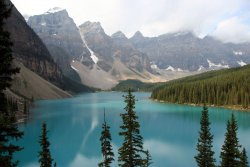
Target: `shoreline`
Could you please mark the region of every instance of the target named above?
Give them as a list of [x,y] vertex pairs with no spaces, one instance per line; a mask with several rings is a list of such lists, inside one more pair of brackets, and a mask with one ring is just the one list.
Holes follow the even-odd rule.
[[[206,104],[207,107],[212,107],[221,108],[234,110],[242,112],[249,112],[250,114],[250,108],[245,109],[238,105],[234,105],[222,106],[218,106],[213,104],[211,105]],[[175,104],[186,105],[190,106],[203,107],[203,104],[186,103],[173,103],[162,100],[160,100],[154,99],[150,97],[149,99],[156,102],[170,104]]]

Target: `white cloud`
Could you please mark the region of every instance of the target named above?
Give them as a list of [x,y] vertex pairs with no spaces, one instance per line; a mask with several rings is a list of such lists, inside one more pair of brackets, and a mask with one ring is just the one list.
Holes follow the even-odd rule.
[[[168,0],[107,0],[103,1],[99,0],[42,0],[12,0],[13,2],[22,13],[31,15],[44,13],[50,8],[57,6],[67,9],[71,17],[73,17],[75,21],[78,25],[88,20],[93,21],[100,21],[105,30],[109,35],[119,30],[123,31],[126,35],[130,36],[139,29],[145,36],[154,36],[170,32],[183,31],[191,31],[200,36],[213,32],[217,28],[218,30],[218,24],[222,24],[226,20],[233,17],[240,17],[250,10],[250,0]],[[244,28],[249,28],[246,24]],[[221,34],[215,33],[219,36]]]
[[85,156],[81,154],[77,154],[77,155],[73,161],[69,164],[69,167],[80,167],[84,166],[89,167],[97,166],[98,164],[99,161],[100,163],[101,158],[95,157],[85,157]]
[[154,139],[149,139],[151,140],[145,140],[144,143],[144,148],[150,150],[150,153],[155,157],[169,157],[169,159],[173,158],[177,156],[183,155],[184,153],[182,149],[179,146],[171,144],[158,140]]
[[214,36],[221,40],[225,42],[230,42],[237,43],[246,42],[250,42],[250,25],[248,25],[244,24],[240,18],[236,17],[231,17],[233,18],[230,18],[221,22],[218,26],[213,34],[213,36]]

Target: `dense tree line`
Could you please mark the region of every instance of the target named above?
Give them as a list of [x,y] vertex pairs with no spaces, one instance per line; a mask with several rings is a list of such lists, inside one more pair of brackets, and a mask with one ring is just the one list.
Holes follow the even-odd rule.
[[[221,161],[219,167],[249,167],[245,148],[242,149],[242,151],[240,150],[242,146],[239,143],[239,141],[237,135],[238,125],[237,127],[237,122],[233,114],[232,114],[231,118],[227,123],[227,128],[226,130],[224,143],[222,146],[220,155]],[[216,167],[215,163],[214,152],[212,149],[213,136],[210,132],[210,127],[209,116],[207,107],[204,106],[202,113],[200,124],[199,138],[198,139],[197,148],[196,148],[198,152],[196,156],[194,157],[197,163],[197,167]]]
[[129,79],[127,80],[121,81],[113,88],[111,89],[114,91],[118,91],[127,92],[128,88],[129,89],[134,92],[137,91],[147,92],[151,92],[152,91],[164,83],[147,83],[137,80]]
[[210,105],[215,105],[219,106],[228,105],[238,105],[244,108],[249,108],[250,102],[250,85],[249,87],[250,79],[250,65],[249,65],[239,68],[223,70],[209,72],[195,76],[187,77],[183,79],[172,81],[158,88],[153,91],[151,96],[153,99],[162,100],[167,102],[180,103],[186,103],[201,104],[206,103]]

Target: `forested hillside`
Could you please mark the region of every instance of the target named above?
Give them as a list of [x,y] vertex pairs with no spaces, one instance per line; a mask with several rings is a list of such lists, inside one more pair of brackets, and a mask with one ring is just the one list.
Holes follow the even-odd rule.
[[162,84],[164,83],[145,83],[141,81],[137,80],[129,79],[130,80],[125,80],[120,82],[113,88],[111,89],[114,91],[128,91],[128,89],[131,89],[133,91],[138,91],[149,92],[158,87]]
[[179,103],[188,103],[199,104],[206,103],[210,105],[223,106],[236,106],[244,108],[249,110],[250,98],[250,64],[243,67],[208,72],[201,74],[180,79],[169,82],[164,85],[157,88],[152,92],[151,98],[168,102]]

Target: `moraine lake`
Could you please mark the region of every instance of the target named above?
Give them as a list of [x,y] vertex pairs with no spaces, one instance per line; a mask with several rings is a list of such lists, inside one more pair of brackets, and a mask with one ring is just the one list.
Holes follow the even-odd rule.
[[[80,95],[67,99],[37,101],[31,111],[31,117],[26,124],[20,125],[20,129],[24,131],[24,137],[17,143],[25,149],[20,152],[15,154],[16,159],[20,160],[19,166],[24,167],[38,167],[38,152],[40,149],[38,142],[41,131],[41,126],[42,122],[46,122],[49,131],[48,136],[51,144],[50,148],[53,159],[56,161],[58,167],[97,167],[101,159],[100,142],[99,140],[103,121],[103,110],[106,109],[106,120],[111,127],[112,143],[116,158],[118,157],[117,150],[121,145],[122,139],[118,134],[120,130],[121,121],[120,114],[125,106],[122,95],[127,93],[115,92],[101,92],[97,93],[91,93]],[[134,93],[137,99],[136,106],[136,110],[141,126],[141,134],[144,139],[144,147],[150,151],[153,159],[152,167],[195,167],[196,165],[194,158],[196,151],[196,146],[200,124],[199,125],[202,107],[198,107],[183,105],[167,104],[155,102],[149,99],[151,93]],[[214,136],[213,144],[217,163],[220,161],[219,156],[221,147],[224,141],[224,136],[226,129],[226,122],[234,112],[238,122],[239,129],[238,134],[240,144],[244,146],[248,152],[248,157],[250,157],[250,113],[233,111],[233,110],[218,108],[209,108],[211,127],[211,131]],[[116,161],[113,166],[118,166]]]

